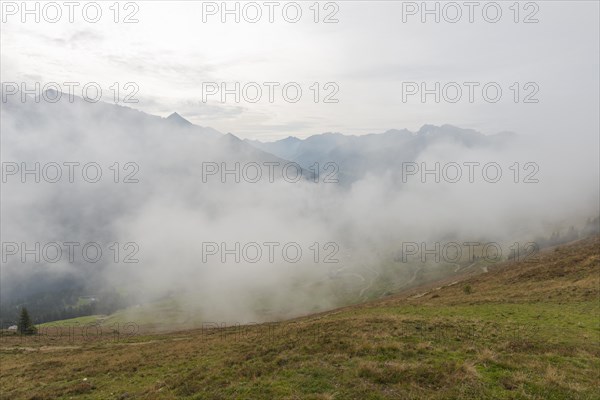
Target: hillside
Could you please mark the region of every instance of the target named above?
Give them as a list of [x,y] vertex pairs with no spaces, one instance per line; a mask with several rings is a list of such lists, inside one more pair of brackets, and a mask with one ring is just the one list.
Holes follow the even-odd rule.
[[122,326],[121,332],[90,332],[84,338],[80,332],[63,333],[62,338],[51,331],[47,337],[3,337],[1,344],[2,361],[0,373],[3,399],[51,399],[55,398],[110,399],[140,398],[145,399],[249,399],[266,398],[301,399],[415,399],[419,398],[590,399],[600,398],[597,390],[600,349],[599,308],[600,236],[544,251],[535,261],[498,264],[486,274],[468,277],[458,282],[442,282],[369,303],[279,323],[215,328],[216,324],[205,324],[204,328],[163,334],[128,334],[127,327]]

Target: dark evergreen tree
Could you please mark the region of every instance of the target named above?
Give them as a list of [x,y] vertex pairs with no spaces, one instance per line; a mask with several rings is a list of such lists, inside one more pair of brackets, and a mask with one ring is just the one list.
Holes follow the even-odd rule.
[[17,326],[20,334],[30,335],[36,333],[36,329],[32,322],[27,310],[24,306],[21,310],[21,312]]

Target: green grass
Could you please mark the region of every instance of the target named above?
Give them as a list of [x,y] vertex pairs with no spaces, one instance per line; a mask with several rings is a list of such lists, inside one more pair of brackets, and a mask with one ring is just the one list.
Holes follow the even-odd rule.
[[86,316],[63,320],[44,323],[36,325],[38,327],[46,327],[63,326],[82,325],[93,324],[97,323],[107,316],[99,315],[92,315],[90,316]]
[[[600,343],[598,288],[600,281],[600,257],[597,250],[600,242],[597,238],[565,248],[568,254],[547,254],[536,264],[510,264],[451,286],[439,284],[368,303],[278,323],[208,330],[195,329],[164,334],[146,333],[103,337],[99,340],[88,340],[80,337],[4,338],[0,341],[2,394],[14,399],[405,399],[599,399]],[[117,321],[123,316],[117,313],[101,323]],[[466,283],[472,287],[471,294],[462,290]],[[164,303],[164,312],[173,307]]]
[[[568,327],[582,315],[572,315],[572,308],[542,307],[538,304],[490,304],[474,308],[447,306],[403,306],[354,310],[276,326],[270,335],[259,327],[250,327],[242,334],[222,331],[210,335],[206,332],[193,331],[170,335],[147,335],[119,341],[58,343],[76,348],[54,352],[3,349],[3,358],[10,358],[12,372],[3,370],[3,374],[37,377],[45,390],[30,385],[28,390],[39,393],[48,393],[48,397],[102,399],[128,395],[138,398],[246,399],[255,398],[339,398],[346,399],[381,398],[460,398],[587,399],[597,398],[594,373],[600,366],[596,326],[587,318],[583,326],[568,330],[556,327],[553,321],[562,319]],[[517,322],[535,326],[536,334],[514,335],[512,329]],[[29,398],[23,386],[10,386],[11,398]],[[473,327],[476,333],[473,337],[448,327]],[[547,316],[543,319],[534,318],[541,313]]]

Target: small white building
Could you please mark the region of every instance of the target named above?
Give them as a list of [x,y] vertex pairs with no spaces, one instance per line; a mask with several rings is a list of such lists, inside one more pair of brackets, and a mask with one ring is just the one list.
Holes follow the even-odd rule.
[[16,331],[18,330],[18,326],[17,325],[13,325],[8,327],[8,331]]

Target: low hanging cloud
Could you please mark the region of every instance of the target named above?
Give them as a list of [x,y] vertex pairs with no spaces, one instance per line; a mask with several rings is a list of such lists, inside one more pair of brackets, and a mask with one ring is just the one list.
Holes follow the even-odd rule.
[[[283,167],[288,161],[229,135],[210,135],[200,128],[123,107],[101,103],[91,104],[77,97],[72,104],[64,99],[55,104],[12,101],[3,104],[2,135],[3,182],[2,205],[3,242],[23,243],[98,243],[104,254],[95,264],[78,257],[74,263],[64,257],[57,263],[24,263],[15,255],[2,268],[3,297],[17,296],[14,290],[42,269],[47,275],[74,276],[90,285],[90,290],[113,288],[135,294],[140,303],[173,294],[185,312],[200,319],[242,322],[277,319],[335,307],[361,295],[398,253],[403,242],[432,242],[451,237],[458,241],[484,239],[504,244],[529,240],[557,229],[579,224],[598,213],[598,173],[578,157],[565,152],[560,160],[550,150],[557,144],[519,135],[486,135],[453,127],[425,127],[419,132],[395,131],[361,138],[339,137],[328,154],[302,153],[300,179],[290,179]],[[41,171],[40,183],[34,182],[35,172],[23,175],[21,167],[31,168],[37,161],[43,168],[53,162],[61,166],[63,178],[51,184]],[[262,178],[254,183],[241,173],[240,181],[235,183],[237,162],[241,169],[251,164],[262,166]],[[342,183],[323,183],[324,165],[327,160],[338,166]],[[401,282],[409,282],[414,271],[401,262],[394,267]],[[93,184],[97,167],[87,171],[92,177],[82,175],[83,166],[92,163],[99,165],[103,177]],[[67,178],[68,168],[63,163],[78,163],[71,183]],[[309,170],[316,161],[321,165],[318,178]],[[272,182],[265,163],[279,163],[272,171]],[[306,140],[332,140],[326,134]],[[407,152],[384,151],[397,145]],[[207,174],[207,164],[220,170]],[[6,174],[16,164],[20,171]],[[136,263],[122,262],[129,255]],[[458,165],[462,178],[455,180]]]

